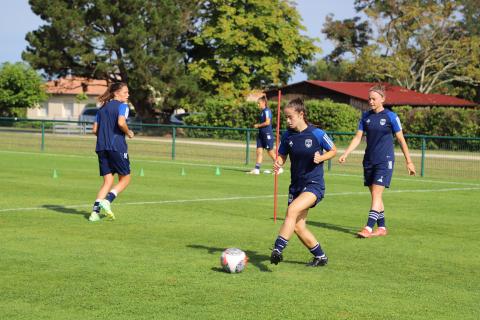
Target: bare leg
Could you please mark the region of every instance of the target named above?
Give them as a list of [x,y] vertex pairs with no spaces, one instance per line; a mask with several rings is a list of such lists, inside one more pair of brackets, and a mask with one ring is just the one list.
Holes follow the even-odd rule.
[[117,193],[117,195],[121,193],[129,184],[131,180],[131,176],[129,175],[123,175],[125,176],[119,175],[119,181],[113,188]]
[[308,211],[309,210],[304,210],[299,216],[297,220],[297,222],[295,226],[295,232],[297,236],[305,246],[309,249],[313,248],[318,242],[314,235],[308,230],[306,226],[306,222]]
[[279,234],[282,237],[287,240],[289,240],[295,231],[298,219],[302,219],[302,214],[308,212],[308,208],[310,208],[315,202],[317,198],[313,193],[309,192],[303,192],[290,204],[287,210],[287,214],[283,224],[280,229]]
[[384,211],[384,206],[382,197],[385,187],[380,185],[376,185],[374,184],[368,187],[371,193],[371,209],[376,211],[379,212]]
[[113,174],[110,173],[103,176],[104,181],[99,191],[98,191],[96,199],[104,199],[108,193],[110,191],[114,181],[114,177]]
[[263,160],[263,148],[257,148],[256,151],[256,162],[257,164],[261,164]]

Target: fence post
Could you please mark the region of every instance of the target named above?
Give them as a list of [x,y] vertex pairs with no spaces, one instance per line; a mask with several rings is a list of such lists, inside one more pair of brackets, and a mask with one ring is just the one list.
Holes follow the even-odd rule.
[[249,163],[250,144],[250,129],[247,129],[246,132],[246,149],[245,164],[248,165]]
[[426,144],[426,138],[424,137],[422,137],[422,144],[421,149],[422,153],[421,160],[421,177],[424,177],[425,166],[425,162]]
[[176,127],[174,126],[173,125],[172,130],[172,160],[175,160],[176,150],[175,151],[176,139]]
[[41,150],[43,153],[45,146],[45,123],[42,119],[41,126]]

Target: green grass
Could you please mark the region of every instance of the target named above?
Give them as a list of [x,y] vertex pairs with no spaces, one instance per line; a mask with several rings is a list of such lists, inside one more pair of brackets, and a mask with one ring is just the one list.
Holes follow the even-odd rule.
[[[2,180],[0,187],[0,311],[1,319],[453,319],[478,319],[480,315],[478,307],[480,279],[478,249],[480,245],[480,184],[395,176],[392,187],[385,195],[387,223],[390,229],[389,237],[374,239],[356,239],[353,234],[365,223],[370,197],[359,175],[327,173],[327,196],[309,215],[309,227],[321,242],[330,259],[329,266],[310,270],[303,265],[311,256],[296,238],[291,241],[285,252],[285,262],[273,267],[268,262],[270,250],[282,221],[272,223],[273,176],[249,176],[239,169],[222,167],[220,176],[215,176],[215,163],[203,166],[148,159],[148,154],[131,154],[133,178],[130,186],[112,205],[118,219],[114,222],[89,223],[86,219],[100,183],[96,159],[93,155],[54,155],[5,151],[0,153]],[[244,272],[233,275],[222,272],[219,267],[220,252],[227,247],[239,247],[247,252],[251,261]],[[283,217],[289,180],[286,174],[280,177],[279,218]],[[53,168],[59,173],[59,179],[52,178]],[[138,177],[140,168],[144,169],[145,177]],[[179,175],[183,167],[187,176]]]

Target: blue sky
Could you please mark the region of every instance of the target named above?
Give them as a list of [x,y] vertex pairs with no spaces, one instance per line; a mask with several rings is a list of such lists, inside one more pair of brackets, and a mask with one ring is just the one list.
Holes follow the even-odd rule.
[[[21,61],[21,53],[26,47],[25,36],[27,32],[37,29],[42,24],[42,20],[32,13],[27,0],[0,0],[2,7],[2,19],[0,19],[0,41],[1,45],[0,54],[0,63]],[[324,39],[321,30],[327,14],[333,13],[337,19],[343,19],[351,17],[355,14],[353,7],[354,0],[296,0],[297,8],[303,18],[303,24],[307,27],[306,35],[320,39],[317,45],[321,47],[323,54],[329,53],[333,48],[332,44]],[[292,78],[289,82],[296,82],[306,80],[306,75],[297,70]]]

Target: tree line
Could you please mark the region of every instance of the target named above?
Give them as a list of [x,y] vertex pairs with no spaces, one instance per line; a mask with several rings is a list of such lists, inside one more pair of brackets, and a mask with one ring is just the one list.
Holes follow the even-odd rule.
[[[239,101],[253,89],[274,87],[286,84],[296,68],[301,67],[311,79],[349,81],[377,81],[388,82],[426,93],[444,93],[480,101],[480,28],[477,23],[480,16],[480,7],[477,0],[354,0],[357,16],[340,21],[329,15],[322,30],[336,45],[334,50],[324,58],[315,60],[321,49],[315,45],[315,39],[304,35],[305,28],[292,0],[201,0],[195,1],[161,0],[29,0],[30,7],[44,22],[39,28],[25,35],[28,45],[22,54],[22,59],[46,78],[55,78],[69,75],[126,82],[131,90],[130,99],[138,114],[145,119],[158,118],[162,121],[176,108],[192,109],[200,105],[210,96]],[[0,112],[6,108],[0,89]],[[14,66],[7,64],[0,69],[0,74]]]

